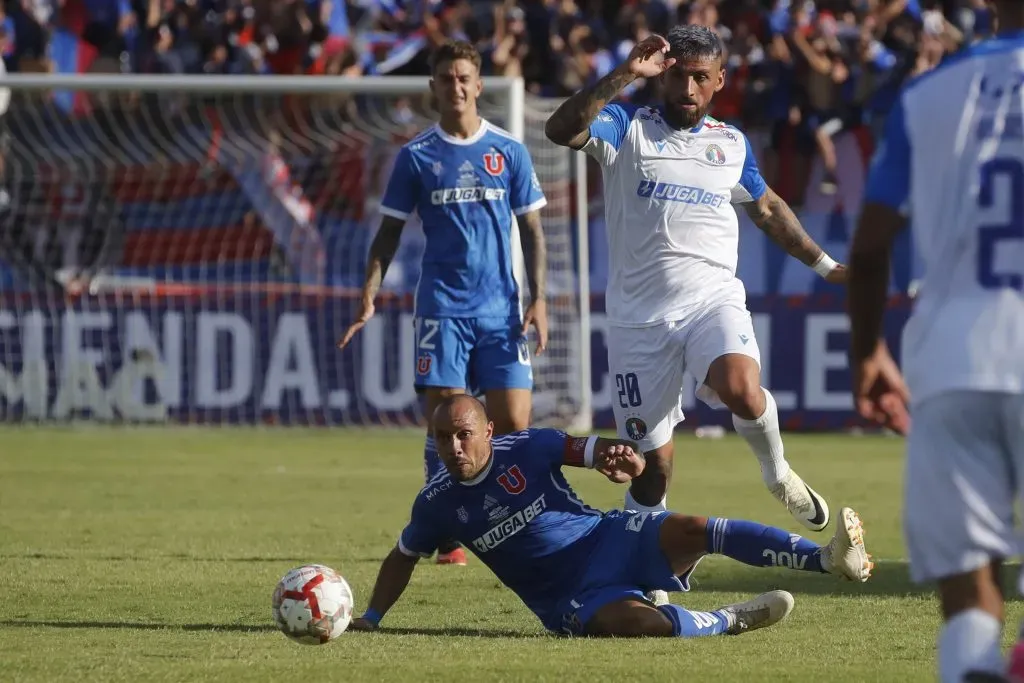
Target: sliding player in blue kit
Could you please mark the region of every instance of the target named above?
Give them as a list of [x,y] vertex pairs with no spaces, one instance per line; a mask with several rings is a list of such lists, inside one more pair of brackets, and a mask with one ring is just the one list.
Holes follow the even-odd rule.
[[[380,228],[371,246],[360,312],[337,345],[343,349],[374,314],[374,300],[397,249],[405,222],[416,210],[422,221],[426,244],[415,307],[415,387],[424,397],[427,420],[443,398],[470,390],[484,391],[498,434],[524,430],[531,421],[533,375],[526,331],[531,324],[536,328],[538,355],[547,345],[547,317],[545,297],[546,251],[539,212],[546,202],[527,148],[510,134],[479,116],[476,101],[482,91],[480,54],[468,43],[453,40],[439,48],[433,57],[431,87],[441,119],[401,148],[382,200]],[[513,273],[512,235],[514,215],[518,220],[531,298],[524,313],[520,309],[520,292]],[[439,564],[465,564],[465,551],[456,544],[447,541],[438,548]],[[430,479],[441,467],[428,425],[424,452],[426,479]]]
[[410,521],[381,567],[367,610],[350,627],[356,630],[373,630],[403,593],[420,557],[429,557],[445,538],[457,538],[527,605],[548,631],[571,635],[690,637],[741,633],[773,625],[788,616],[795,602],[788,591],[770,591],[746,602],[725,606],[711,612],[694,612],[673,604],[656,607],[644,596],[648,590],[687,591],[694,567],[706,554],[721,554],[757,568],[779,566],[862,582],[868,580],[873,566],[864,546],[862,525],[855,511],[844,507],[835,536],[823,547],[787,531],[753,522],[664,512],[601,512],[585,505],[572,490],[560,470],[563,465],[594,468],[614,482],[625,483],[644,472],[644,461],[629,442],[595,437],[572,437],[553,429],[531,429],[496,438],[482,403],[464,394],[443,400],[433,416],[434,439],[445,468],[433,477],[415,498]]

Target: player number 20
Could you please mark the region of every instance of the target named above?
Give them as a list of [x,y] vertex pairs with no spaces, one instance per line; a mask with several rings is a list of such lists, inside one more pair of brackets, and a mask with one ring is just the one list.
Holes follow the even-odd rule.
[[[985,162],[980,168],[980,189],[978,199],[978,207],[984,209],[1007,207],[1008,213],[1005,222],[980,226],[978,231],[977,272],[979,284],[986,289],[1000,289],[1007,288],[1018,291],[1024,290],[1024,272],[997,272],[995,268],[995,258],[1000,249],[999,243],[1004,243],[1002,249],[1006,248],[1005,242],[1009,240],[1024,241],[1024,163],[1015,158],[998,157]],[[997,195],[997,183],[1004,190]],[[1024,248],[1024,244],[1019,244],[1017,248]]]
[[633,373],[628,373],[624,374],[616,374],[615,379],[618,393],[619,403],[622,408],[633,407],[637,407],[641,405],[642,401],[640,390],[638,384],[637,376]]

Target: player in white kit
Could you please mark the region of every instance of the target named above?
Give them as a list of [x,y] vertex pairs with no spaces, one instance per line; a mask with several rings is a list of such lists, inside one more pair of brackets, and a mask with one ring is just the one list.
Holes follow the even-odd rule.
[[[627,509],[662,510],[672,469],[673,429],[681,420],[685,372],[698,381],[697,397],[709,405],[730,409],[736,430],[747,440],[760,462],[764,482],[800,523],[812,530],[823,530],[829,521],[828,505],[791,470],[784,457],[776,405],[770,393],[760,386],[760,357],[742,283],[735,275],[738,252],[738,219],[732,203],[742,204],[759,227],[788,252],[833,282],[845,282],[845,268],[835,263],[808,236],[789,207],[763,182],[748,140],[741,132],[705,115],[714,93],[723,88],[722,47],[716,35],[703,26],[678,26],[663,37],[655,35],[637,44],[621,67],[564,102],[546,123],[546,134],[555,143],[586,151],[603,166],[611,277],[605,298],[609,325],[608,363],[615,386],[613,405],[619,436],[635,441],[645,453],[648,466],[626,494]],[[661,78],[665,102],[660,108],[608,103],[637,78]]]
[[[941,681],[1000,680],[1005,668],[1000,651],[1003,609],[998,567],[1005,558],[1017,555],[1013,508],[1024,484],[1024,29],[1024,2],[996,2],[1000,35],[968,48],[907,85],[888,117],[884,140],[872,164],[863,209],[850,254],[851,361],[855,402],[861,415],[908,435],[905,486],[904,521],[912,580],[937,582],[945,623],[938,642]],[[903,215],[909,207],[914,245],[925,267],[913,313],[902,332],[902,377],[882,337],[892,241],[907,222]]]

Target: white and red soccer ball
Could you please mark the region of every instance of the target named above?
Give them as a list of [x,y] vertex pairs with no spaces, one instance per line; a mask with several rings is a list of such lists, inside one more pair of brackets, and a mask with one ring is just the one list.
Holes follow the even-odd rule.
[[331,568],[321,565],[305,565],[289,571],[277,584],[272,596],[272,615],[276,625],[290,639],[303,644],[315,645],[324,644],[340,636],[350,624],[353,616],[354,598],[351,589],[345,579]]

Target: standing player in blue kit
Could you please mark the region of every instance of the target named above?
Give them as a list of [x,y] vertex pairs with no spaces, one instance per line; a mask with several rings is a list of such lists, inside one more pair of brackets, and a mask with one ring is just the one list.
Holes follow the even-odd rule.
[[[538,355],[547,344],[547,317],[545,297],[546,251],[539,212],[546,202],[527,148],[509,133],[479,116],[476,102],[482,91],[481,57],[469,43],[452,40],[434,54],[431,87],[441,119],[401,148],[381,203],[382,222],[370,250],[361,311],[337,345],[343,349],[374,314],[374,300],[397,249],[405,223],[416,210],[422,221],[426,242],[415,306],[415,386],[423,396],[428,420],[442,399],[472,389],[483,391],[498,434],[522,430],[529,426],[532,403],[533,372],[526,333],[531,324],[536,328]],[[511,234],[517,217],[531,298],[523,314],[513,268]],[[453,542],[440,543],[438,563],[465,564],[465,551]],[[424,454],[427,480],[441,467],[428,423]]]

